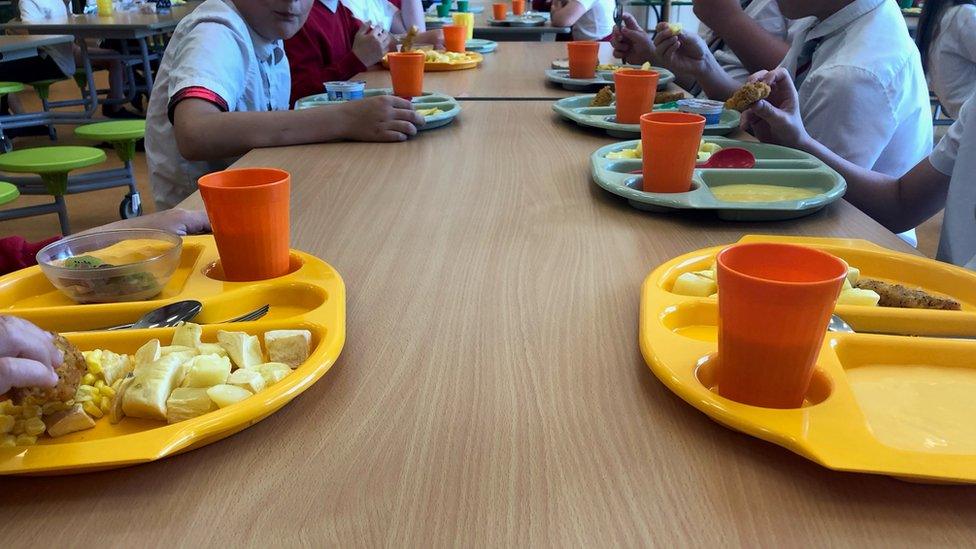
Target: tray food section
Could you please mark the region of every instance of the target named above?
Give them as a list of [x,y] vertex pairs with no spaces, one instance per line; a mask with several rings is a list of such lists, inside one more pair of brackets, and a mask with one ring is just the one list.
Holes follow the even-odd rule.
[[[425,92],[422,96],[412,98],[412,102],[418,113],[424,116],[425,122],[423,126],[418,127],[419,131],[434,129],[450,124],[461,111],[460,103],[453,97],[439,93]],[[300,99],[296,102],[295,109],[306,109],[326,105],[341,103],[342,101],[329,100],[327,94],[319,94]],[[368,89],[364,91],[365,98],[379,95],[392,95],[392,89]]]

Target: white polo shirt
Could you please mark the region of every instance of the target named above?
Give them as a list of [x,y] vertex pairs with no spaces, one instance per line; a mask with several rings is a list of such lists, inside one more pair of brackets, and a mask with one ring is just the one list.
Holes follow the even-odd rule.
[[[744,13],[756,21],[764,30],[782,40],[789,40],[788,32],[793,21],[787,19],[781,14],[777,0],[753,0],[743,9]],[[708,46],[713,49],[713,53],[720,66],[724,69],[727,74],[740,83],[744,84],[752,72],[746,68],[738,57],[727,44],[723,41],[707,25],[701,24],[699,28],[699,35]]]
[[976,5],[964,4],[947,8],[940,20],[929,48],[928,77],[932,89],[950,117],[957,118],[962,105],[973,93],[976,88]]
[[942,173],[951,176],[937,259],[976,270],[976,100],[970,98],[962,107],[959,116],[929,158],[931,165]]
[[615,0],[572,0],[577,2],[587,10],[576,22],[572,27],[572,36],[574,40],[601,40],[612,33],[614,24],[613,17],[615,6]]
[[859,166],[899,178],[932,151],[933,135],[928,92],[917,48],[909,36],[905,22],[896,2],[889,0],[856,0],[823,21],[812,18],[800,20],[795,27],[792,46],[781,65],[796,75],[798,57],[808,40],[822,39],[814,54],[809,72],[799,88],[800,110],[803,121],[810,135],[839,155]]
[[[396,6],[386,0],[342,0],[341,2],[353,15],[358,20],[364,22],[370,22],[374,25],[382,28],[388,32],[391,30],[394,19],[399,10]],[[340,0],[319,0],[334,13]]]
[[[66,3],[61,0],[20,0],[18,6],[21,21],[27,23],[39,23],[64,22],[68,20],[70,13]],[[66,76],[72,75],[76,69],[73,48],[73,43],[54,45],[40,48],[42,52],[51,58]]]
[[169,114],[172,100],[187,89],[205,89],[215,94],[214,104],[229,112],[251,112],[289,109],[290,71],[281,40],[269,41],[253,33],[230,0],[206,0],[178,24],[160,64],[147,113],[146,150],[154,197],[158,208],[171,208],[195,191],[199,176],[228,168],[237,158],[214,159],[210,161],[188,161],[180,155]]

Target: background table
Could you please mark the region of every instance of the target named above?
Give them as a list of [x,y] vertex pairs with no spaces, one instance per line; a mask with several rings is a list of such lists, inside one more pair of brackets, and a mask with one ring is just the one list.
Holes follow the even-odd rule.
[[[567,90],[546,80],[545,71],[550,68],[553,60],[567,57],[566,44],[561,42],[544,43],[500,42],[495,52],[483,54],[485,60],[480,67],[468,70],[424,73],[424,90],[444,93],[462,99],[500,99],[545,100],[549,101],[584,93]],[[378,87],[387,88],[392,86],[388,69],[375,68],[357,75],[352,79],[366,81],[368,88]],[[613,59],[611,46],[607,43],[601,43],[600,62],[620,61]]]
[[[732,242],[748,232],[861,237],[903,251],[907,245],[843,201],[801,221],[766,224],[722,223],[710,215],[672,216],[640,213],[590,182],[588,154],[609,141],[554,122],[548,104],[540,102],[468,102],[456,123],[400,144],[336,144],[253,151],[237,166],[279,166],[293,173],[293,245],[330,261],[346,279],[349,335],[341,358],[322,380],[270,418],[219,443],[153,464],[78,477],[2,479],[0,537],[8,547],[76,545],[259,546],[487,546],[736,545],[751,546],[932,544],[966,546],[976,539],[975,489],[910,484],[883,477],[832,472],[772,445],[722,428],[674,396],[649,372],[638,350],[638,295],[643,278],[665,259],[705,246]],[[185,204],[200,207],[196,195]]]
[[494,16],[490,4],[484,4],[488,7],[482,12],[474,14],[474,37],[484,39],[500,41],[554,41],[556,35],[567,35],[571,33],[571,27],[553,27],[547,22],[544,26],[526,27],[493,26],[488,24],[488,20]]
[[4,62],[11,61],[33,57],[39,54],[39,49],[45,46],[49,46],[69,43],[73,41],[73,37],[68,35],[0,35],[0,62]]
[[27,23],[15,21],[0,25],[0,28],[35,34],[68,34],[83,38],[136,39],[148,37],[175,29],[180,20],[194,10],[201,2],[193,1],[180,6],[174,6],[170,13],[144,14],[133,12],[119,12],[107,17],[102,17],[95,14],[73,15],[64,20],[54,20],[38,23]]

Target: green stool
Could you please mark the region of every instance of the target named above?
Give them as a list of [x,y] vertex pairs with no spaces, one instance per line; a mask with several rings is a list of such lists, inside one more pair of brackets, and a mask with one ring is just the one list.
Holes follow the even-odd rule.
[[[17,82],[0,82],[0,97],[4,96],[8,94],[18,93],[24,90],[24,84]],[[3,152],[9,152],[12,148],[12,143],[7,137],[3,135],[2,126],[0,126],[0,145],[2,148]]]
[[145,120],[119,120],[90,124],[78,127],[74,131],[76,136],[83,139],[96,142],[108,142],[112,145],[117,155],[124,165],[124,178],[129,188],[129,192],[120,205],[119,211],[121,219],[127,219],[142,215],[143,210],[140,195],[135,185],[135,179],[132,166],[132,161],[135,155],[137,141],[144,138],[146,125]]
[[15,173],[38,174],[43,184],[43,189],[36,186],[23,186],[19,189],[25,194],[46,194],[54,197],[54,203],[37,208],[32,215],[39,215],[43,213],[57,213],[63,236],[70,233],[64,197],[68,192],[68,174],[74,170],[99,164],[107,159],[105,153],[98,148],[71,146],[55,146],[19,150],[0,155],[0,170]]
[[0,181],[0,205],[4,205],[14,201],[20,196],[19,189],[11,183]]
[[[50,94],[50,87],[55,83],[67,80],[67,78],[61,78],[57,79],[52,79],[29,82],[28,84],[33,87],[41,100],[42,106],[44,112],[50,112],[50,106],[49,102]],[[48,127],[49,136],[52,141],[58,140],[55,127],[49,124]]]

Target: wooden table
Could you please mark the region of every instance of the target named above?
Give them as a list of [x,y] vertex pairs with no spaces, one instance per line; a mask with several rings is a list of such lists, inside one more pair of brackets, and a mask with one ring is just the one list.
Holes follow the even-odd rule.
[[[899,250],[909,250],[898,238],[843,201],[805,219],[780,223],[722,223],[710,215],[674,216],[640,213],[590,182],[588,154],[609,141],[555,121],[548,105],[540,102],[468,102],[456,123],[400,144],[336,144],[253,151],[237,166],[281,166],[293,174],[293,245],[326,259],[342,273],[347,286],[348,336],[339,362],[324,378],[279,412],[233,437],[187,454],[129,469],[65,478],[3,478],[0,536],[9,547],[74,545],[127,546],[517,546],[752,546],[925,544],[970,545],[976,537],[976,489],[909,484],[884,477],[832,472],[777,447],[720,427],[674,396],[648,371],[637,346],[638,296],[643,277],[667,258],[705,246],[731,242],[750,232],[859,237]],[[200,207],[196,195],[184,205]]]
[[39,55],[39,48],[61,44],[69,43],[73,41],[73,37],[68,35],[0,35],[0,63],[33,57]]
[[[553,60],[567,56],[565,43],[499,42],[496,52],[483,54],[485,60],[480,67],[470,70],[425,73],[424,88],[429,91],[441,92],[462,99],[499,99],[544,100],[550,101],[582,93],[567,90],[546,80],[544,71],[550,68]],[[387,88],[392,86],[388,70],[375,68],[357,75],[352,79],[366,81],[368,88],[378,87]],[[603,43],[600,52],[601,62],[620,61],[613,59],[611,45]]]

